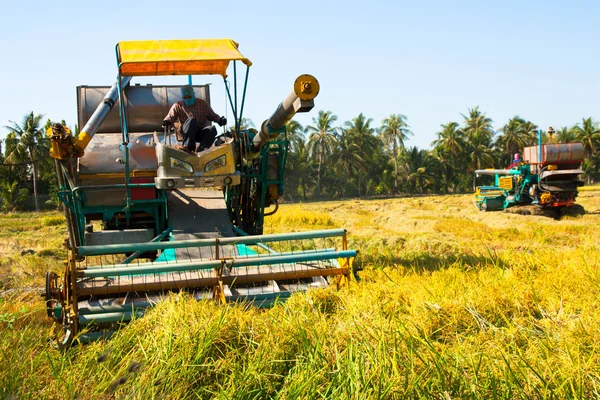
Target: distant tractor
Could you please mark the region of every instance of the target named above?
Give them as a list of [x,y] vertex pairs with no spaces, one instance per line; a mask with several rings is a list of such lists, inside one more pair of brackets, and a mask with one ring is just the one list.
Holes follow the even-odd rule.
[[[522,160],[517,160],[508,169],[484,169],[475,171],[474,185],[475,195],[474,202],[477,208],[482,211],[505,210],[514,206],[525,206],[532,205],[544,209],[551,209],[559,212],[562,208],[574,205],[578,192],[578,188],[585,183],[579,177],[584,172],[581,168],[581,164],[584,158],[584,146],[580,143],[570,143],[556,144],[552,143],[542,144],[542,130],[538,130],[538,145],[524,148]],[[493,176],[493,183],[489,185],[476,185],[480,176]],[[550,128],[547,135],[551,138],[554,131]]]

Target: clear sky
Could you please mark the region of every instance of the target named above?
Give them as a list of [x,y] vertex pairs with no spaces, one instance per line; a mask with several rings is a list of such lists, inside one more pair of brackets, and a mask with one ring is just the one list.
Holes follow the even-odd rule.
[[[291,90],[294,79],[301,73],[312,73],[322,85],[312,112],[297,118],[303,125],[310,124],[318,110],[331,110],[342,124],[362,112],[378,126],[383,118],[393,113],[405,113],[414,135],[407,144],[428,148],[440,125],[453,120],[461,122],[468,109],[477,106],[493,119],[496,129],[517,114],[543,127],[572,125],[589,116],[600,119],[599,79],[600,1],[379,1],[200,1],[33,1],[3,1],[0,29],[0,74],[2,93],[0,97],[0,126],[7,125],[9,120],[20,122],[24,114],[33,111],[53,120],[65,119],[70,126],[76,123],[76,85],[111,85],[116,77],[115,43],[124,40],[213,38],[231,38],[240,44],[240,51],[252,61],[245,113],[258,127]],[[193,83],[212,82],[213,107],[218,114],[226,114],[222,80],[218,77],[198,78]],[[186,76],[159,81],[148,78],[136,78],[139,83],[186,83]],[[7,132],[0,128],[0,137]]]

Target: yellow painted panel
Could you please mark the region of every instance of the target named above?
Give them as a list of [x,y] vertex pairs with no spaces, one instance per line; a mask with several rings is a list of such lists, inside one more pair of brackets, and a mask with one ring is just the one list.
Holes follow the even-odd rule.
[[[124,173],[104,173],[102,174],[79,174],[79,179],[83,181],[85,180],[100,179],[110,179],[125,178]],[[155,170],[149,171],[134,170],[131,173],[130,177],[136,178],[140,177],[153,178],[157,176],[156,172]]]
[[127,76],[179,75],[216,74],[226,77],[226,70],[230,61],[239,60],[248,66],[253,64],[238,51],[238,44],[230,39],[198,39],[196,40],[167,40],[145,41],[131,41],[119,42],[118,51],[121,74]]
[[512,177],[503,177],[499,178],[499,187],[506,190],[511,190],[513,187],[513,181]]

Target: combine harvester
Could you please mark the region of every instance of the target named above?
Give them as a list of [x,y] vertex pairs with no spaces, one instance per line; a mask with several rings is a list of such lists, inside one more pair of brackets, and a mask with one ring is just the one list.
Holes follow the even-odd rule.
[[[223,40],[182,40],[121,42],[116,45],[117,81],[112,87],[77,87],[79,125],[84,127],[76,137],[64,126],[56,123],[49,132],[52,140],[51,155],[55,160],[60,189],[58,195],[64,205],[68,231],[66,268],[62,276],[49,272],[46,277],[46,300],[48,316],[55,320],[54,334],[60,347],[69,346],[73,341],[86,342],[108,336],[123,322],[142,315],[171,291],[186,291],[197,299],[212,299],[222,303],[239,300],[265,307],[298,291],[327,286],[332,278],[338,285],[352,278],[352,263],[357,251],[347,249],[346,233],[343,229],[263,235],[264,217],[275,213],[284,187],[284,171],[289,143],[285,126],[297,112],[307,112],[313,108],[319,85],[314,76],[302,75],[296,79],[293,90],[262,125],[260,131],[240,129],[244,106],[250,61],[239,53],[237,42]],[[210,149],[195,153],[178,150],[176,135],[161,125],[171,106],[181,98],[179,86],[131,85],[134,76],[187,75],[189,85],[193,75],[217,74],[222,75],[235,126],[217,138]],[[237,62],[247,66],[240,104],[238,104]],[[210,103],[209,85],[194,85],[195,96]],[[233,91],[226,75],[229,67],[233,70]]]
[[[482,211],[507,210],[514,206],[520,206],[517,211],[524,206],[534,207],[542,212],[550,210],[560,215],[563,209],[574,204],[578,193],[578,188],[585,183],[578,178],[582,173],[581,164],[584,158],[584,146],[580,143],[552,144],[552,143],[542,144],[542,130],[538,130],[538,146],[525,147],[523,160],[515,163],[508,169],[487,169],[475,171],[474,185],[475,195],[474,202],[477,208]],[[494,181],[493,185],[476,185],[479,176],[493,176]],[[551,127],[547,133],[551,140],[554,131]]]

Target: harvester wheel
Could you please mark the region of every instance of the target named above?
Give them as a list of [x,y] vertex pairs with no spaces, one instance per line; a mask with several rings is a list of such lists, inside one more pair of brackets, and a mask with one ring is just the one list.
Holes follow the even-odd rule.
[[46,305],[48,314],[54,321],[49,338],[56,343],[56,347],[61,350],[68,348],[72,343],[76,333],[77,326],[73,318],[73,313],[65,304],[66,299],[63,290],[70,286],[69,274],[65,275],[62,279],[54,272],[47,272],[46,277]]
[[75,333],[75,327],[73,321],[68,312],[63,311],[61,317],[62,320],[55,323],[53,327],[53,335],[57,345],[58,349],[63,350],[69,347],[72,343]]
[[49,271],[46,274],[45,295],[47,314],[50,318],[55,318],[54,311],[55,306],[60,302],[61,294],[59,287],[57,274]]
[[75,336],[75,332],[73,328],[73,322],[70,317],[65,316],[64,320],[62,324],[62,331],[57,332],[56,340],[59,349],[63,350],[70,346],[73,341],[73,337]]

